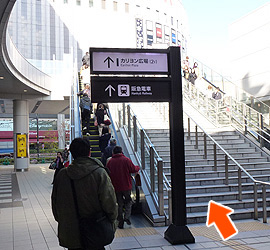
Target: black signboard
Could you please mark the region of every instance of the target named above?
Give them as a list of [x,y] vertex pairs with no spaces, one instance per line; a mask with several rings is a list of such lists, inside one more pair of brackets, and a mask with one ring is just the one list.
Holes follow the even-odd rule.
[[91,76],[91,90],[92,102],[96,103],[105,102],[170,102],[170,78],[158,77],[105,77]]

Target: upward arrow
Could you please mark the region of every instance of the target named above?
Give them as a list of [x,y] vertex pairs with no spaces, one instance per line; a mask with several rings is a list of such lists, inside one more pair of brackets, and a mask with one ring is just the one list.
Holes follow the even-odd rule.
[[208,210],[206,226],[209,227],[214,224],[218,232],[224,241],[227,240],[238,233],[238,231],[234,224],[228,215],[229,215],[234,212],[234,210],[230,208],[219,203],[215,202],[211,200],[208,205]]
[[115,91],[115,89],[110,85],[109,84],[105,90],[106,91],[110,92],[109,93],[110,98],[112,94],[112,90]]
[[104,64],[107,60],[108,64],[108,68],[110,68],[111,62],[113,63],[114,62],[112,58],[108,56],[104,61]]

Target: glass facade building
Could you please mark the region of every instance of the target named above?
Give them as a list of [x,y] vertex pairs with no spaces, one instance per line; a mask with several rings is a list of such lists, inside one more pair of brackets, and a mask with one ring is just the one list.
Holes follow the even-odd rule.
[[65,70],[73,67],[73,63],[77,58],[79,66],[83,54],[78,42],[71,33],[69,29],[62,20],[48,0],[17,0],[12,11],[8,25],[8,32],[13,42],[23,56],[32,64],[42,71],[50,75],[58,75],[64,73]]
[[187,25],[187,19],[181,0],[158,0],[152,1],[130,0],[119,1],[113,0],[17,0],[11,14],[8,27],[9,34],[13,42],[23,56],[32,64],[45,73],[58,76],[65,73],[66,69],[72,69],[75,61],[78,63],[78,69],[81,65],[81,58],[90,47],[139,48],[165,48],[168,46],[182,46],[182,52],[187,53],[188,36]]

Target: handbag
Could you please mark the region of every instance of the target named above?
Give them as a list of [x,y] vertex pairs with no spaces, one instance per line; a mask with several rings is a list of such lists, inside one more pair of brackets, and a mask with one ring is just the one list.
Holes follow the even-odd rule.
[[138,172],[135,176],[135,185],[138,186],[136,187],[141,186],[141,178],[139,173]]
[[88,217],[83,218],[79,216],[78,202],[73,179],[71,179],[71,185],[74,199],[76,212],[79,224],[80,235],[81,239],[81,243],[84,250],[98,249],[103,247],[109,244],[113,241],[115,232],[114,230],[113,223],[111,222],[103,211],[94,214]]
[[49,166],[49,169],[53,169],[52,170],[56,169],[56,162],[52,162]]
[[108,126],[112,124],[111,123],[109,116],[107,114],[105,115],[104,116],[104,124]]

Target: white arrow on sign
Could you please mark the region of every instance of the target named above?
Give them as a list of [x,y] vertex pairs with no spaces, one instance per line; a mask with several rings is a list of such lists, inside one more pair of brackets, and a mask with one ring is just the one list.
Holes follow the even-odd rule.
[[104,90],[107,91],[108,89],[109,93],[110,98],[111,97],[112,91],[112,90],[115,91],[115,89],[110,85]]

